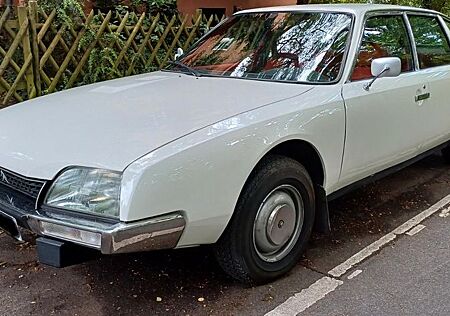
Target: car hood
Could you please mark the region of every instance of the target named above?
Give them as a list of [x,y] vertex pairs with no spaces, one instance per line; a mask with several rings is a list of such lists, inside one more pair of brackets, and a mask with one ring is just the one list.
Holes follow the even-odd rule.
[[313,88],[310,86],[225,78],[197,77],[181,74],[157,72],[148,74],[114,80],[64,91],[19,104],[0,111],[0,166],[25,176],[44,179],[51,179],[62,169],[69,166],[86,166],[104,168],[114,170],[123,170],[132,162],[144,155],[181,137],[212,124],[244,112],[288,98],[300,95]]

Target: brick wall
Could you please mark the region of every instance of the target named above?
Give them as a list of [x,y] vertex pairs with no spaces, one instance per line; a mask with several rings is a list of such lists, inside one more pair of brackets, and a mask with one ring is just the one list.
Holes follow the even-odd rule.
[[226,15],[232,15],[234,7],[241,9],[253,8],[258,7],[276,6],[285,5],[295,5],[297,2],[297,0],[213,0],[215,1],[207,0],[177,0],[179,11],[185,14],[193,14],[196,9],[203,8],[226,8]]
[[10,1],[4,0],[0,0],[0,6],[4,6],[8,3],[11,3],[15,6],[22,6],[26,4],[26,0],[14,0]]
[[84,7],[86,12],[90,12],[92,9],[94,5],[95,0],[86,0],[82,1],[84,2]]

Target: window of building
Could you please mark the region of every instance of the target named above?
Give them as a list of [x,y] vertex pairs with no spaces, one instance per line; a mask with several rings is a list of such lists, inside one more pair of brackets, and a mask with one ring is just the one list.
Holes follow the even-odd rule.
[[213,20],[211,25],[212,27],[218,24],[221,19],[226,15],[226,8],[201,8],[203,14],[208,20],[209,21],[212,16],[213,18]]
[[108,11],[116,9],[114,8],[119,5],[119,0],[96,0],[91,2],[95,5],[93,5],[93,9],[96,11],[108,12]]

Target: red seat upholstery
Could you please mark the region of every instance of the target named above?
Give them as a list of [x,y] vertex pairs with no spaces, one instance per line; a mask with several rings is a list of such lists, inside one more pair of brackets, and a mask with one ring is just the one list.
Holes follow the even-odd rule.
[[360,51],[360,53],[358,57],[358,61],[354,69],[352,76],[352,81],[362,80],[364,79],[368,79],[372,77],[371,70],[371,62],[375,59],[389,56],[388,52],[377,43],[370,43],[371,49],[369,50],[364,50]]

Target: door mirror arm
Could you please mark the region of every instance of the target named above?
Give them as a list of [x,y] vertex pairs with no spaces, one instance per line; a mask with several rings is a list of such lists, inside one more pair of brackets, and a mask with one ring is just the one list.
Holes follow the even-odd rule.
[[377,79],[384,77],[398,77],[401,73],[401,59],[397,57],[383,57],[372,60],[371,67],[371,73],[373,78],[370,83],[368,83],[363,86],[364,90],[369,91],[372,86]]
[[367,83],[363,86],[364,90],[369,91],[371,87],[377,79],[378,79],[384,75],[382,74],[384,74],[390,70],[390,67],[386,66],[385,67],[377,76],[376,76],[368,83]]

